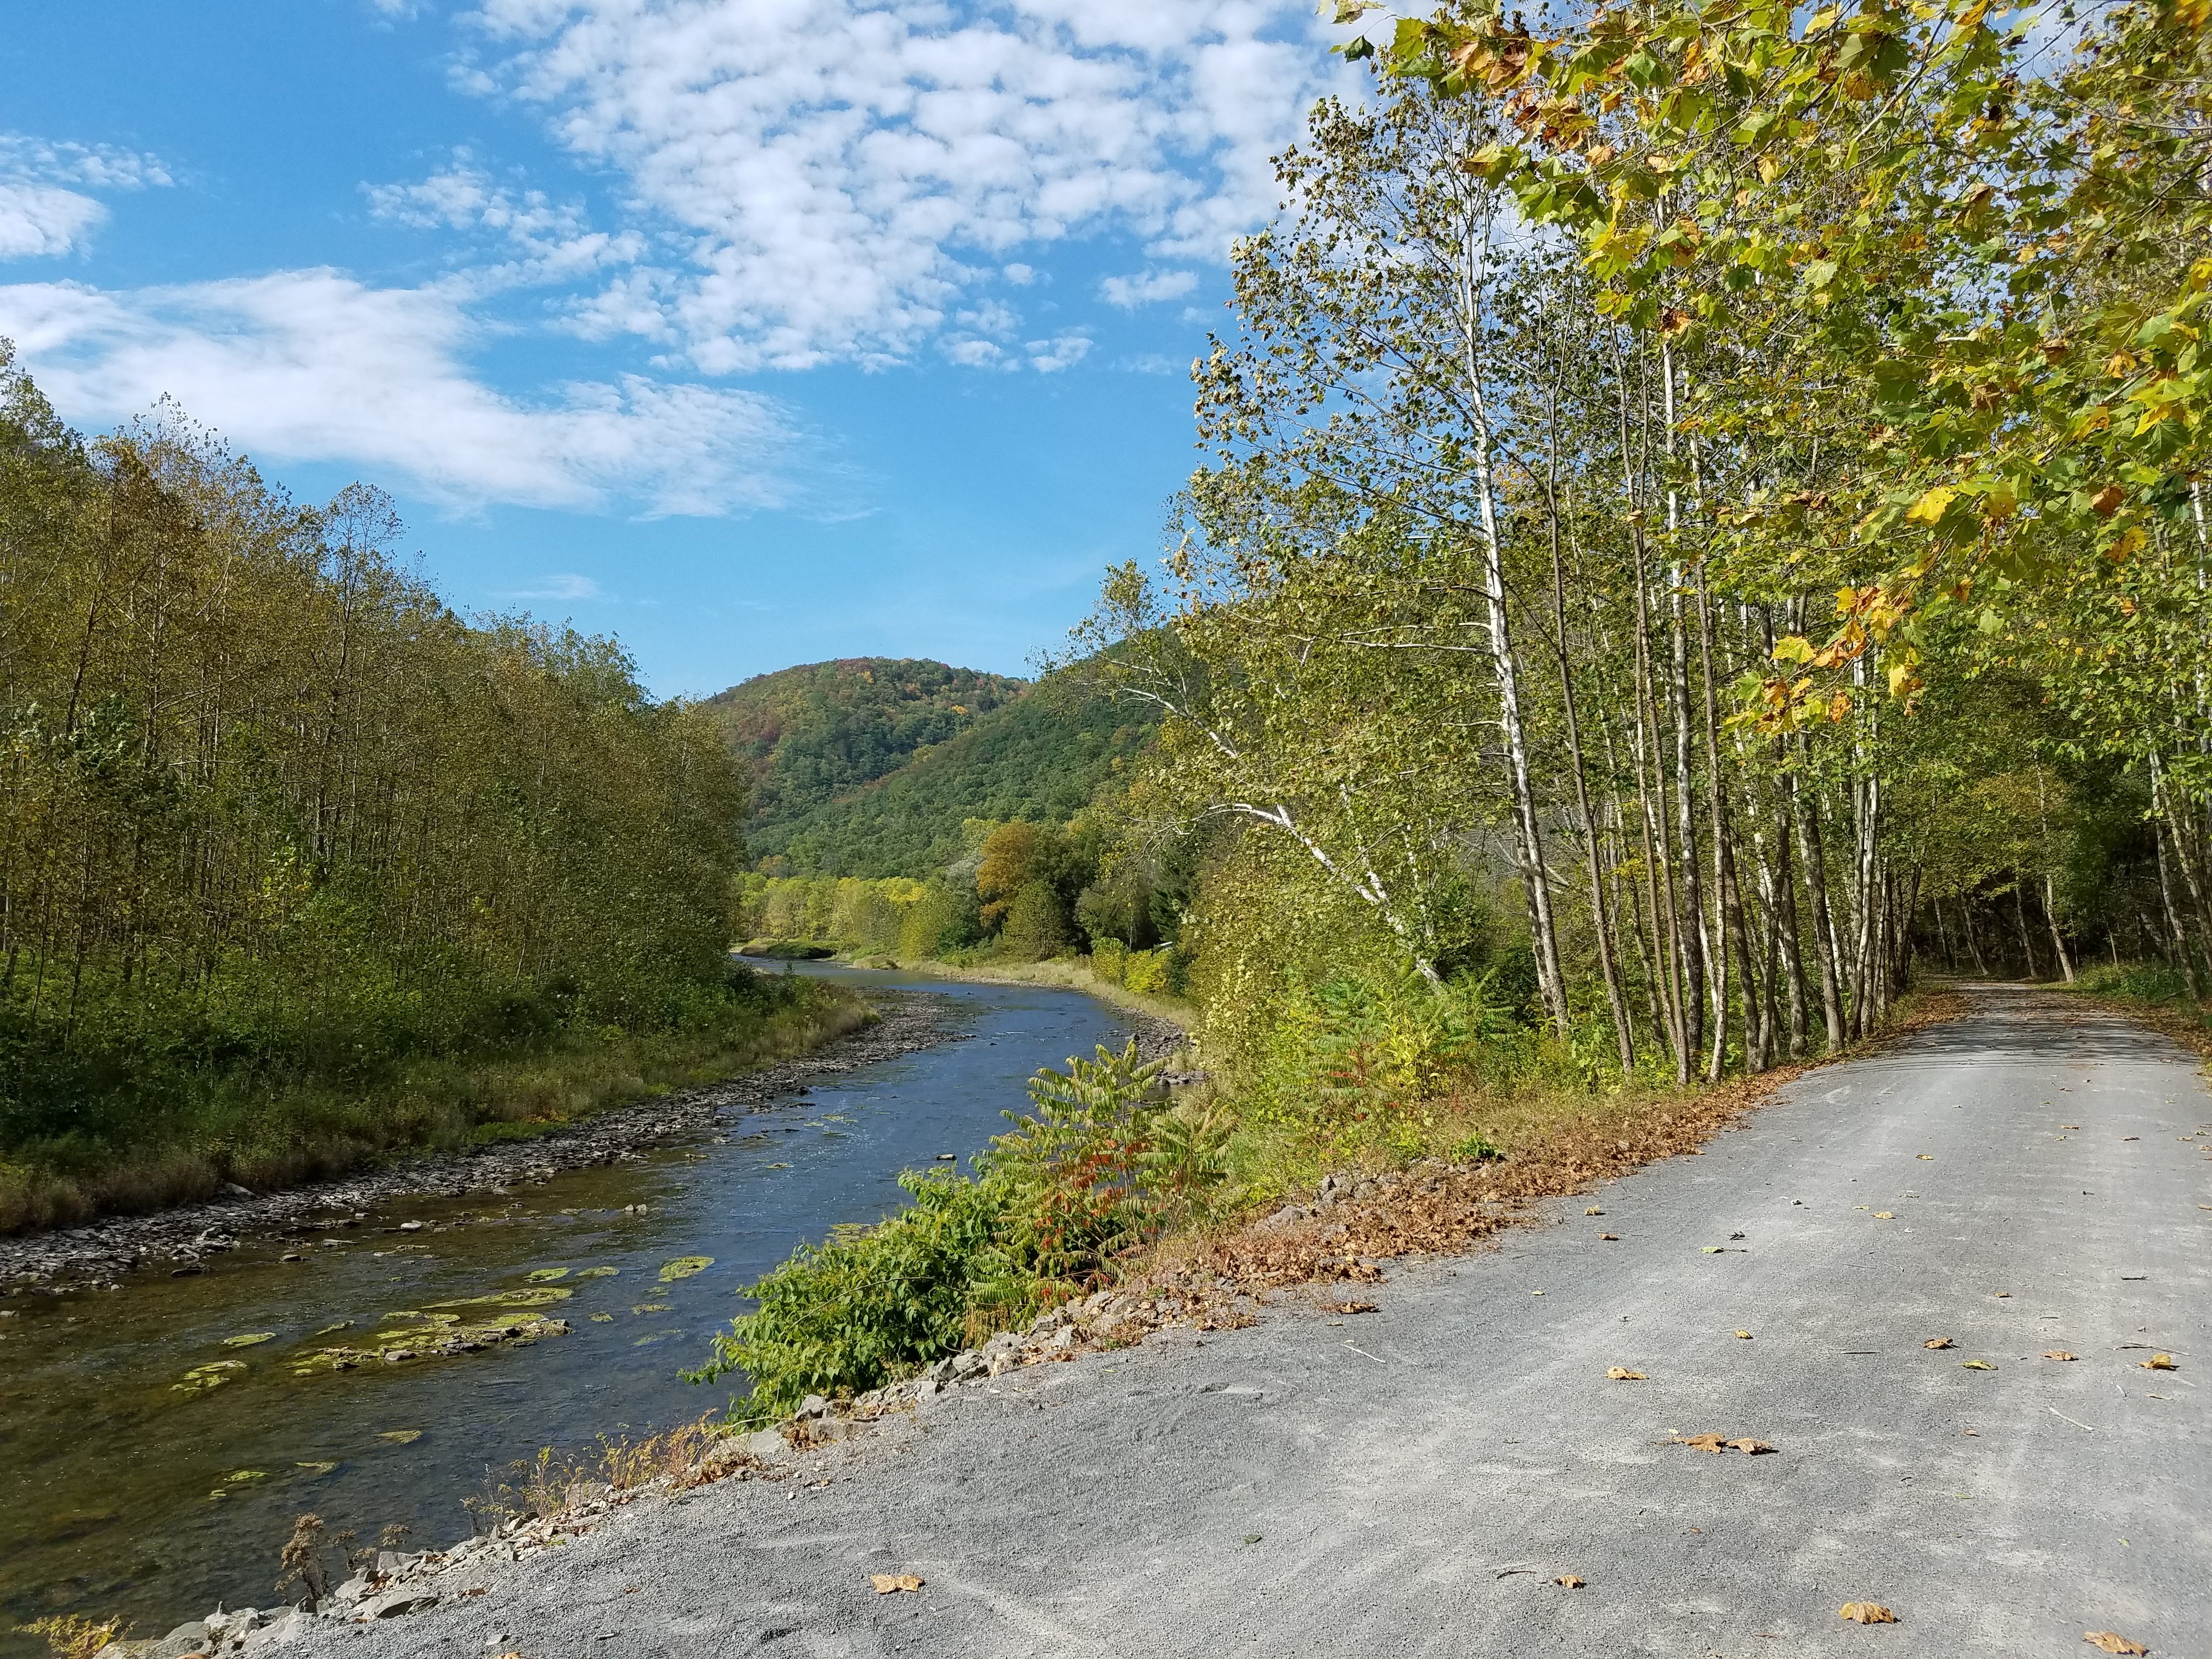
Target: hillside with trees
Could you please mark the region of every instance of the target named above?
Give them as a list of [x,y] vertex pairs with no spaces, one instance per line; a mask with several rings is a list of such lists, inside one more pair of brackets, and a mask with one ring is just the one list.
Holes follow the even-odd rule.
[[212,439],[175,417],[90,441],[64,426],[0,346],[0,1230],[203,1196],[227,1181],[260,1188],[343,1170],[397,1151],[519,1132],[799,1038],[838,999],[732,969],[726,956],[745,783],[713,721],[696,706],[653,702],[617,644],[511,617],[465,623],[406,565],[389,501],[359,485],[320,508],[293,501]]
[[[823,775],[810,757],[821,749],[860,750],[866,739],[844,732],[878,731],[872,702],[861,720],[848,714],[852,702],[836,699],[852,677],[795,670],[812,702],[792,718],[787,744],[799,737],[798,758],[787,763],[776,744],[756,765],[771,779],[770,810],[757,809],[747,832],[752,853],[771,872],[924,878],[967,854],[964,824],[971,821],[1066,822],[1144,748],[1154,727],[1151,710],[1091,695],[1090,688],[1054,677],[1031,686],[933,664],[902,663],[908,684],[981,684],[952,734],[913,748],[905,763],[833,794],[818,793],[793,811],[805,794],[783,781],[805,767],[809,776]],[[939,730],[916,709],[900,731]]]
[[883,776],[966,731],[1024,691],[1024,681],[924,659],[855,658],[797,666],[756,677],[706,700],[702,708],[720,729],[748,775],[750,789],[749,823],[756,829],[777,826]]

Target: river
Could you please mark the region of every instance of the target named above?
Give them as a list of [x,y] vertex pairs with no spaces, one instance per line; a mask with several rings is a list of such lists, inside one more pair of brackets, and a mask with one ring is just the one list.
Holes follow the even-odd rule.
[[[741,1302],[741,1287],[837,1222],[872,1219],[903,1201],[895,1177],[908,1167],[967,1168],[1037,1069],[1127,1038],[1112,1010],[1073,990],[915,979],[898,973],[813,968],[853,984],[921,988],[948,999],[956,1039],[834,1077],[631,1162],[566,1173],[501,1198],[404,1201],[341,1231],[248,1241],[195,1276],[131,1275],[117,1290],[8,1298],[0,1340],[0,1656],[45,1651],[11,1626],[57,1612],[125,1615],[143,1636],[216,1606],[268,1605],[293,1516],[310,1510],[368,1543],[393,1524],[410,1529],[404,1548],[435,1547],[470,1530],[469,1500],[483,1496],[541,1448],[588,1448],[599,1436],[635,1437],[720,1408],[732,1390],[683,1382]],[[356,1340],[396,1313],[520,1290],[549,1297],[535,1312],[566,1320],[569,1333],[456,1356],[336,1372],[293,1369],[320,1346]],[[195,1370],[217,1383],[197,1393],[176,1386]]]

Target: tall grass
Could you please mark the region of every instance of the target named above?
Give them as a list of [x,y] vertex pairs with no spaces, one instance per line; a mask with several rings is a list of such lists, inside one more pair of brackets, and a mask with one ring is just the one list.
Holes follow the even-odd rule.
[[726,1077],[750,1066],[803,1051],[868,1022],[870,1012],[852,993],[822,981],[738,970],[718,997],[695,999],[671,1027],[637,1032],[578,1022],[534,1033],[494,1049],[360,1064],[351,1078],[253,1068],[170,1066],[144,1094],[150,1109],[0,1146],[0,1233],[71,1224],[106,1213],[141,1213],[210,1197],[232,1182],[258,1193],[343,1175],[398,1158],[540,1134],[612,1108]]

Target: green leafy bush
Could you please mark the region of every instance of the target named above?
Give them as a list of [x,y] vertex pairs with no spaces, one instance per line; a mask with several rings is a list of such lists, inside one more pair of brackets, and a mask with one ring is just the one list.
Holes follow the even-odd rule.
[[805,1246],[751,1288],[759,1308],[735,1320],[695,1381],[743,1371],[753,1386],[734,1414],[741,1423],[769,1423],[791,1413],[811,1393],[844,1397],[870,1390],[1072,1295],[1102,1275],[1114,1253],[1154,1235],[1222,1178],[1228,1126],[1218,1115],[1171,1111],[1158,1083],[1161,1063],[1139,1060],[1133,1042],[1118,1054],[1101,1048],[1094,1060],[1070,1060],[1067,1072],[1041,1071],[1030,1084],[1031,1114],[1006,1114],[1016,1127],[994,1140],[976,1178],[912,1171],[900,1177],[914,1204],[873,1226],[842,1226],[820,1246]]

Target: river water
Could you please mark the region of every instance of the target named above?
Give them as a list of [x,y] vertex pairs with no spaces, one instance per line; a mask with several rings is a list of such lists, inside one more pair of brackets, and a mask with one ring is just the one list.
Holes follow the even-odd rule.
[[[1111,1010],[1075,991],[912,979],[895,973],[814,968],[859,986],[910,987],[946,998],[957,1038],[843,1074],[629,1163],[567,1173],[504,1197],[403,1202],[342,1230],[247,1243],[196,1276],[134,1275],[117,1291],[9,1298],[0,1337],[0,1656],[44,1652],[11,1626],[57,1612],[125,1615],[138,1634],[158,1633],[216,1605],[268,1605],[292,1517],[310,1510],[368,1543],[394,1522],[410,1529],[404,1547],[437,1547],[470,1530],[465,1501],[483,1495],[544,1446],[571,1449],[678,1425],[726,1404],[732,1388],[683,1382],[742,1302],[740,1288],[838,1222],[873,1219],[903,1201],[895,1177],[908,1167],[967,1168],[1037,1068],[1127,1037]],[[319,1347],[359,1340],[393,1313],[534,1286],[571,1293],[534,1311],[567,1320],[569,1334],[447,1358],[300,1375],[292,1367]],[[218,1387],[187,1393],[176,1386],[186,1373],[229,1360]]]

